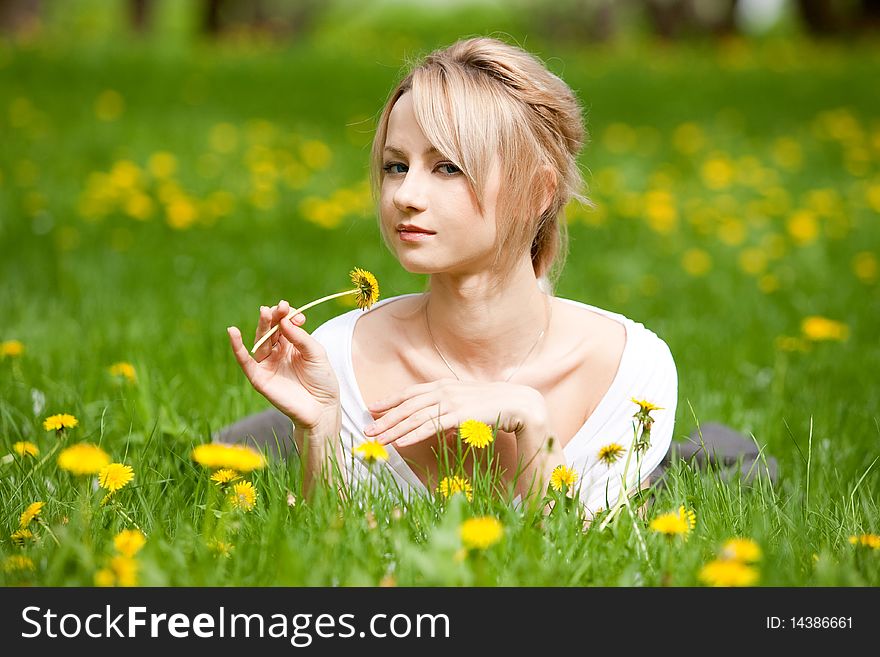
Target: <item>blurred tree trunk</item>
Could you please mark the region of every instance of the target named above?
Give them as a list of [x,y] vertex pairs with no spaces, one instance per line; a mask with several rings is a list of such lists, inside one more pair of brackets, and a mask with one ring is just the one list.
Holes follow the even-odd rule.
[[137,32],[143,34],[149,29],[153,7],[153,0],[129,0],[129,13],[132,28]]
[[14,33],[27,30],[35,25],[39,23],[42,6],[40,0],[0,0],[0,32]]

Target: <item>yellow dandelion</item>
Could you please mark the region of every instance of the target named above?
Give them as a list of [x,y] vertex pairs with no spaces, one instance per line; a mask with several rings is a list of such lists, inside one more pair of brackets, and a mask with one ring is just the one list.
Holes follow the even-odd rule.
[[24,352],[24,344],[17,340],[8,340],[6,341],[0,342],[0,357],[18,357]]
[[222,541],[216,540],[218,541],[212,541],[209,547],[213,551],[219,556],[226,558],[231,557],[231,554],[234,549],[234,545],[230,543]]
[[759,575],[757,570],[739,561],[727,560],[714,560],[703,567],[699,574],[699,579],[706,584],[716,587],[747,587],[756,583]]
[[98,475],[98,480],[100,487],[107,489],[110,493],[114,493],[129,483],[134,477],[133,467],[119,463],[111,463],[101,469]]
[[686,509],[683,505],[679,507],[679,517],[686,523],[688,532],[692,530],[695,526],[696,522],[696,515],[694,511],[690,509]]
[[223,485],[239,479],[240,475],[234,470],[227,468],[219,469],[211,476],[211,480],[219,485]]
[[38,502],[31,503],[21,515],[20,518],[20,527],[24,529],[28,527],[32,520],[33,520],[40,514],[45,503],[41,501],[36,501]]
[[131,382],[136,382],[136,373],[133,365],[127,362],[117,362],[110,366],[108,370],[111,376],[123,378]]
[[97,474],[110,463],[110,459],[106,452],[99,447],[89,443],[78,443],[60,451],[57,461],[59,467],[76,475],[92,475]]
[[849,334],[848,326],[844,323],[819,316],[810,316],[803,319],[801,328],[803,335],[808,339],[814,341],[827,341],[831,340],[842,341],[847,339]]
[[46,431],[61,431],[68,428],[73,428],[78,425],[78,421],[76,417],[70,414],[57,414],[49,417],[44,420],[43,426]]
[[472,486],[466,478],[461,476],[456,475],[444,477],[440,482],[437,491],[442,494],[445,499],[457,493],[464,493],[468,501],[472,501]]
[[722,546],[721,553],[721,558],[746,563],[752,563],[760,560],[761,556],[761,550],[758,544],[750,538],[734,538],[729,540]]
[[116,576],[112,569],[104,568],[97,571],[94,576],[94,585],[97,587],[111,587],[115,586],[116,580]]
[[493,517],[486,516],[467,519],[460,527],[459,534],[466,549],[486,549],[499,542],[503,536],[504,530],[503,526],[499,520]]
[[139,568],[138,562],[134,559],[130,557],[120,555],[112,558],[110,562],[110,568],[114,574],[118,585],[124,587],[132,587],[137,586],[137,576]]
[[265,467],[265,459],[259,452],[245,445],[232,445],[217,443],[212,443],[197,446],[192,453],[193,460],[205,467],[213,469],[229,468],[238,472],[245,473]]
[[35,565],[33,561],[30,557],[23,555],[13,555],[5,558],[3,569],[7,572],[11,572],[28,570],[32,571],[35,570]]
[[13,449],[19,456],[23,457],[27,456],[34,457],[38,456],[39,452],[39,448],[33,443],[26,441],[20,441],[13,444]]
[[357,307],[363,310],[367,309],[377,301],[379,297],[379,286],[376,277],[371,273],[365,270],[355,267],[350,273],[350,277],[353,284],[357,285],[356,303]]
[[133,557],[142,549],[146,542],[146,537],[140,530],[132,529],[120,531],[113,539],[115,549],[124,556],[129,558]]
[[[286,319],[291,319],[300,313],[326,301],[343,297],[347,295],[355,295],[355,301],[358,308],[365,310],[377,301],[379,297],[379,286],[376,278],[372,273],[356,267],[350,273],[350,278],[355,288],[322,297],[297,308],[292,308]],[[267,332],[252,346],[251,353],[255,353],[260,346],[280,328],[280,322]]]
[[669,536],[686,534],[689,530],[688,521],[681,517],[680,513],[665,513],[652,520],[650,524],[650,529],[656,532]]
[[460,431],[462,439],[465,443],[476,448],[484,448],[492,442],[494,438],[492,432],[492,428],[488,425],[480,421],[471,419],[461,423],[460,427]]
[[553,489],[559,492],[570,489],[578,479],[578,475],[575,470],[560,463],[552,472],[550,480],[550,484]]
[[648,413],[655,410],[664,410],[663,408],[656,405],[651,402],[644,400],[639,400],[633,397],[631,401],[639,406],[641,413]]
[[389,455],[385,447],[379,442],[374,440],[361,443],[353,449],[354,453],[359,456],[368,463],[372,463],[376,461],[386,461]]
[[19,529],[11,534],[10,539],[14,545],[21,547],[28,541],[34,539],[33,533],[28,529]]
[[880,549],[880,536],[873,534],[863,534],[858,536],[850,536],[848,541],[852,544],[856,544],[874,549]]
[[247,480],[234,484],[232,493],[230,495],[230,501],[233,507],[246,511],[250,511],[255,507],[257,495],[257,492],[252,483]]
[[625,448],[621,445],[617,443],[611,443],[604,446],[598,451],[598,459],[609,467],[619,460],[622,455],[625,451]]

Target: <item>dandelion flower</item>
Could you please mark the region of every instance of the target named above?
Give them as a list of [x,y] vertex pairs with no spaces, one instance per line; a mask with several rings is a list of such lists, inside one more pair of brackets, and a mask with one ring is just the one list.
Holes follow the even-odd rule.
[[353,449],[354,453],[363,458],[366,462],[371,464],[377,461],[386,461],[389,455],[385,447],[377,441],[368,441],[360,444]]
[[[300,313],[326,301],[350,295],[355,295],[355,301],[358,308],[366,310],[379,299],[379,288],[377,280],[373,274],[365,270],[356,267],[349,274],[351,281],[356,287],[352,289],[322,297],[300,307],[291,309],[286,319],[291,319]],[[267,332],[252,346],[251,353],[255,353],[264,342],[280,328],[280,322]]]
[[132,587],[137,586],[137,576],[139,568],[138,562],[134,559],[130,557],[120,555],[112,558],[110,562],[110,567],[115,575],[118,585],[124,587]]
[[57,462],[59,467],[76,475],[93,475],[98,473],[110,463],[110,457],[99,447],[89,443],[79,443],[62,450],[59,454]]
[[598,453],[598,459],[609,467],[619,460],[622,455],[625,451],[625,448],[619,444],[613,442],[602,447]]
[[689,530],[688,522],[678,513],[665,513],[652,520],[650,524],[650,529],[656,532],[671,536],[679,534],[686,534]]
[[240,475],[234,470],[227,468],[223,468],[218,470],[211,476],[211,480],[219,485],[223,485],[236,480],[240,478]]
[[687,524],[687,532],[691,531],[695,527],[696,521],[696,515],[694,511],[690,509],[686,509],[683,505],[679,507],[679,515],[682,520]]
[[68,428],[73,428],[78,425],[78,421],[76,417],[70,414],[57,414],[49,417],[44,420],[43,426],[46,431],[61,431]]
[[94,576],[94,583],[96,587],[111,587],[115,586],[116,580],[116,576],[112,569],[104,568],[97,571]]
[[142,549],[146,542],[146,537],[140,530],[132,529],[120,531],[113,539],[115,549],[124,556],[129,558],[133,557]]
[[759,574],[757,570],[739,561],[727,560],[714,560],[703,567],[699,574],[699,579],[710,586],[719,587],[743,587],[750,586],[757,582]]
[[841,322],[820,316],[808,316],[802,322],[801,328],[804,336],[808,339],[814,341],[842,341],[847,339],[849,335],[849,329],[847,325]]
[[257,492],[252,483],[247,480],[234,484],[232,493],[230,495],[230,501],[233,507],[246,511],[251,511],[254,507],[256,503]]
[[41,501],[37,501],[30,504],[20,516],[20,527],[23,529],[28,527],[32,520],[40,514],[45,503]]
[[4,562],[4,571],[11,572],[28,570],[32,571],[35,570],[35,565],[33,561],[30,557],[23,555],[13,555],[6,558]]
[[641,413],[648,413],[654,410],[664,410],[663,408],[656,405],[651,402],[644,400],[639,400],[633,397],[631,401],[639,406]]
[[35,539],[33,533],[28,529],[19,529],[11,534],[10,539],[14,545],[19,546],[23,546],[27,541]]
[[26,441],[20,441],[13,444],[13,449],[19,456],[23,457],[27,456],[34,457],[38,456],[39,452],[39,448],[33,443]]
[[135,369],[131,363],[125,362],[116,362],[107,369],[112,376],[126,379],[131,382],[136,382],[136,374]]
[[488,425],[480,421],[471,419],[461,423],[460,429],[462,440],[467,444],[477,448],[483,448],[490,444],[493,440],[492,428]]
[[559,491],[567,490],[572,487],[578,478],[578,474],[571,468],[561,464],[552,471],[550,480],[550,484],[554,490]]
[[751,563],[760,560],[761,556],[761,550],[757,543],[751,539],[747,538],[735,538],[728,540],[722,547],[720,556],[724,559],[738,561],[744,563]]
[[864,534],[857,536],[850,536],[848,541],[852,544],[856,545],[856,544],[874,549],[880,549],[880,536],[873,534]]
[[209,542],[209,548],[219,556],[229,558],[234,549],[233,545],[227,542],[216,540]]
[[466,478],[461,476],[456,475],[444,477],[440,482],[437,491],[442,494],[444,498],[448,498],[454,494],[459,493],[464,493],[468,501],[472,501],[472,486]]
[[500,521],[493,517],[478,517],[469,519],[462,523],[459,530],[460,536],[464,545],[467,549],[486,549],[500,541],[503,536],[504,531],[503,526]]
[[100,470],[98,480],[100,487],[107,489],[110,493],[114,493],[129,483],[134,477],[133,467],[119,463],[111,463]]
[[201,465],[213,469],[228,468],[243,473],[263,468],[266,464],[265,459],[259,452],[245,445],[232,445],[217,443],[212,443],[197,446],[192,453],[192,458]]
[[18,357],[24,352],[24,344],[17,340],[8,340],[6,341],[0,342],[0,356],[5,357]]

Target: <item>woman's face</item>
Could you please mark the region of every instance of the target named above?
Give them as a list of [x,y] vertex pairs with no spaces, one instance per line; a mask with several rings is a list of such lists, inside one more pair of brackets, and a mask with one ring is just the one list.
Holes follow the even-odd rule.
[[[406,92],[397,100],[390,114],[383,158],[384,176],[381,189],[381,222],[400,264],[409,272],[430,274],[444,272],[461,275],[487,270],[492,263],[496,239],[495,211],[499,187],[497,159],[487,182],[484,213],[480,213],[476,197],[463,173],[429,143],[416,120],[410,92]],[[414,233],[401,230],[402,224],[411,224],[430,233]]]

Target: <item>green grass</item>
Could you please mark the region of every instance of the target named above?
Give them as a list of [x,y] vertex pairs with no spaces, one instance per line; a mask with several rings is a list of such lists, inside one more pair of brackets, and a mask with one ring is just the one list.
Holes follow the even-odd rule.
[[[407,55],[449,40],[453,27],[392,39],[373,24],[351,23],[293,46],[80,42],[58,38],[0,44],[0,278],[0,339],[24,342],[24,355],[0,360],[0,454],[18,440],[32,440],[42,451],[35,463],[7,459],[0,467],[0,558],[26,553],[36,562],[34,572],[0,572],[5,584],[88,585],[112,553],[112,536],[134,522],[148,534],[138,581],[158,585],[375,585],[391,573],[398,585],[697,585],[699,570],[730,536],[750,536],[762,546],[761,585],[880,585],[880,552],[848,543],[853,534],[880,533],[877,382],[880,297],[876,267],[880,235],[880,101],[873,90],[880,62],[878,43],[820,46],[794,41],[581,49],[528,42],[579,93],[592,137],[581,160],[599,212],[571,214],[572,252],[556,293],[622,313],[650,327],[669,344],[678,366],[680,388],[675,437],[684,438],[701,422],[721,421],[756,439],[779,463],[779,482],[748,487],[676,464],[667,487],[649,493],[649,517],[685,505],[698,515],[688,542],[666,540],[626,514],[608,529],[584,531],[575,514],[558,513],[544,519],[485,498],[447,506],[426,498],[405,504],[390,494],[339,503],[326,497],[288,507],[287,492],[300,490],[297,463],[274,463],[251,477],[260,495],[254,512],[213,514],[212,485],[188,455],[216,429],[267,405],[243,378],[228,348],[225,326],[254,327],[259,304],[314,298],[343,288],[355,264],[376,273],[385,297],[420,290],[423,280],[404,272],[384,248],[362,194],[372,122]],[[136,479],[117,496],[129,520],[54,465],[59,442],[41,426],[46,415],[71,412],[81,421],[66,441],[92,440],[135,469]],[[122,160],[138,165],[142,184],[119,188],[123,201],[137,188],[152,199],[154,212],[148,220],[132,219],[112,198],[99,213],[87,209],[108,183],[91,175],[109,172]],[[169,227],[158,183],[146,170],[149,157],[162,150],[175,155],[178,191],[167,195],[194,203],[199,217],[184,231]],[[494,514],[506,527],[501,544],[459,561],[458,525],[465,517]],[[307,198],[329,199],[338,189],[350,189],[357,200],[331,229],[310,221]],[[45,500],[39,541],[21,549],[8,541],[25,506]],[[847,324],[848,339],[812,342],[801,337],[801,322],[815,314]],[[731,161],[735,181],[713,189],[702,176],[707,160]],[[120,93],[125,107],[112,121],[96,118],[95,102],[106,89]],[[687,122],[699,126],[706,142],[691,153],[675,148],[676,129]],[[798,210],[812,211],[818,233],[799,242],[788,228]],[[218,522],[235,548],[229,558],[217,557],[206,544]],[[702,275],[690,275],[681,263],[694,248],[708,254],[712,266]],[[203,203],[219,190],[230,193],[235,207],[213,219]],[[106,371],[117,360],[135,364],[137,384],[119,384]],[[229,124],[238,138],[224,151],[211,147],[217,124]],[[348,307],[324,303],[308,316],[311,329]],[[326,143],[333,159],[306,164],[309,141]],[[487,23],[459,27],[464,35],[499,28]],[[739,264],[742,257],[766,261],[750,273]],[[778,337],[789,336],[804,349],[786,350]],[[647,541],[648,559],[640,556],[635,530]],[[528,35],[504,25],[520,42]]]

